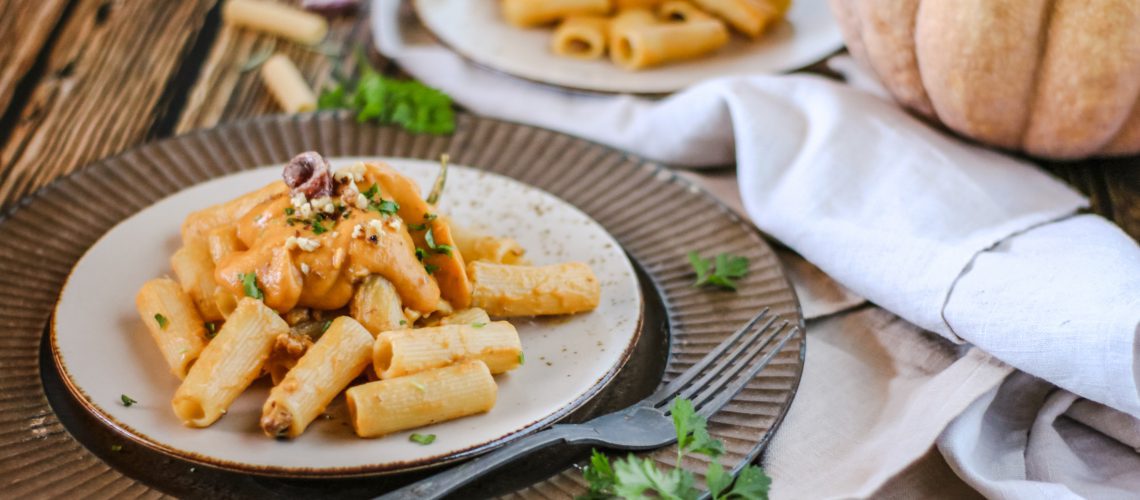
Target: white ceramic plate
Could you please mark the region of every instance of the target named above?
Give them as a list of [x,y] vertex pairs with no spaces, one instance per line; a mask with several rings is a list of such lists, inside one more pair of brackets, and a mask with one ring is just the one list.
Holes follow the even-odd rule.
[[710,78],[735,75],[782,73],[807,66],[838,50],[843,44],[841,34],[825,0],[795,0],[784,21],[758,40],[751,40],[735,34],[731,43],[712,56],[637,72],[625,71],[606,60],[584,61],[556,56],[550,49],[552,28],[521,29],[510,25],[502,18],[497,3],[486,0],[412,0],[420,19],[437,38],[456,52],[481,65],[525,79],[573,89],[603,92],[655,94],[675,92]]
[[[601,281],[602,301],[597,311],[553,320],[515,320],[528,362],[518,370],[496,377],[500,394],[492,412],[415,430],[438,435],[434,444],[424,446],[409,441],[410,431],[378,439],[359,439],[352,434],[340,396],[328,411],[332,419],[318,419],[300,438],[290,441],[269,440],[258,428],[259,415],[270,386],[262,380],[241,396],[219,422],[206,429],[183,428],[169,406],[179,381],[171,375],[135,311],[134,296],[144,281],[172,273],[167,260],[180,244],[179,227],[185,216],[194,210],[233,198],[281,177],[279,165],[222,177],[181,191],[129,218],[104,235],[78,262],[63,289],[54,318],[52,341],[55,358],[68,385],[87,409],[129,437],[148,446],[201,463],[261,474],[294,476],[363,475],[435,465],[484,451],[567,414],[599,391],[626,360],[640,332],[642,298],[635,272],[620,246],[601,226],[577,209],[547,193],[502,176],[462,167],[452,167],[440,208],[462,226],[517,238],[535,264],[587,261]],[[417,181],[426,193],[439,165],[416,160],[387,159],[390,164]],[[128,408],[119,403],[123,393],[139,402]],[[356,159],[331,159],[336,168]]]

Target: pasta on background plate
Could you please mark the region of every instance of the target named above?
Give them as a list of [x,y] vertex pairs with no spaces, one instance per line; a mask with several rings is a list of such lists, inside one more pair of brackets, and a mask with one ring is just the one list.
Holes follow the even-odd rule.
[[730,39],[729,27],[748,38],[757,39],[782,18],[790,7],[790,0],[641,0],[501,0],[501,12],[508,22],[522,29],[556,24],[551,41],[551,49],[556,55],[586,60],[603,58],[608,53],[613,63],[627,70],[640,70],[671,63],[708,56],[726,45]]
[[267,374],[273,386],[261,412],[260,427],[268,437],[298,438],[338,395],[345,395],[354,430],[360,437],[375,437],[493,410],[497,392],[494,376],[515,370],[524,363],[523,342],[514,326],[502,318],[583,313],[598,307],[601,285],[584,262],[530,267],[523,247],[513,239],[472,233],[456,226],[435,208],[446,180],[446,156],[435,189],[425,198],[412,180],[382,163],[358,163],[334,172],[321,154],[305,151],[285,165],[282,178],[236,199],[191,213],[180,226],[183,246],[170,257],[177,281],[162,277],[145,283],[136,297],[137,311],[173,375],[182,380],[171,402],[174,415],[189,427],[208,427],[224,416],[231,404],[249,387]]

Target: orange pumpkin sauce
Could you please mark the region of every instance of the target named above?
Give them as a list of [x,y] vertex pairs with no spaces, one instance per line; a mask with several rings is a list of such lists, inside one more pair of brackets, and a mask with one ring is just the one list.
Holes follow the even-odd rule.
[[[351,300],[355,283],[370,274],[380,275],[393,283],[405,306],[427,314],[437,309],[441,297],[439,287],[415,255],[416,244],[399,216],[385,216],[374,210],[362,210],[350,205],[345,218],[321,221],[327,232],[317,234],[301,222],[289,224],[286,210],[293,204],[286,192],[257,205],[236,222],[238,237],[249,250],[234,253],[219,262],[215,271],[215,281],[237,296],[246,295],[240,274],[255,273],[266,305],[281,313],[300,307],[329,310],[342,308]],[[285,248],[289,237],[307,238],[319,242],[319,247],[311,251],[300,248]],[[360,224],[364,229],[363,237],[353,237],[354,227]],[[381,222],[378,228],[369,225],[374,219]],[[381,192],[385,199],[392,199],[391,195]],[[369,184],[360,184],[363,190]]]

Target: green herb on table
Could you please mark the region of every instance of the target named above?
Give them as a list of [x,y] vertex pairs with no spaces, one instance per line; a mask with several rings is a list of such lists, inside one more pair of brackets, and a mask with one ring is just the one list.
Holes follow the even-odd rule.
[[126,407],[130,407],[136,404],[138,402],[125,394],[121,394],[121,401],[122,405]]
[[693,286],[697,287],[712,285],[729,290],[736,290],[736,280],[747,275],[749,263],[747,258],[726,254],[718,254],[713,262],[701,257],[696,251],[688,253],[688,259],[693,268],[696,275],[696,280]]
[[160,329],[165,329],[169,323],[169,320],[163,315],[157,312],[154,316],[155,321],[159,325]]
[[436,438],[436,434],[422,434],[414,433],[410,436],[409,440],[422,445],[428,445],[434,442]]
[[676,466],[669,470],[660,470],[652,458],[641,458],[631,454],[625,458],[612,461],[605,455],[594,449],[590,462],[583,470],[583,476],[589,487],[589,493],[578,498],[590,500],[618,498],[646,498],[650,492],[657,498],[685,500],[701,498],[702,494],[694,485],[695,479],[692,473],[679,467],[685,454],[698,454],[711,458],[706,474],[709,496],[715,500],[766,500],[771,481],[761,468],[748,464],[735,478],[720,465],[718,458],[723,452],[723,443],[708,436],[706,419],[697,414],[690,400],[678,398],[674,400],[671,411],[678,439],[678,452]]
[[453,133],[455,126],[455,117],[451,99],[447,94],[418,82],[388,78],[380,74],[368,64],[366,57],[361,50],[357,57],[360,65],[360,73],[357,82],[339,83],[323,91],[318,99],[318,109],[350,109],[357,112],[357,120],[361,122],[373,121],[383,124],[395,124],[415,133],[426,133],[440,135]]
[[260,300],[264,299],[264,294],[257,284],[257,276],[255,272],[249,273],[239,273],[238,278],[242,283],[245,296]]

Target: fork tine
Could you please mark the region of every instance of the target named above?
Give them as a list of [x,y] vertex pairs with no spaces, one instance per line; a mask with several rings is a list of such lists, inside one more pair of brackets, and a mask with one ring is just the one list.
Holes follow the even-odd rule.
[[762,347],[767,342],[760,339],[769,332],[772,325],[778,318],[773,316],[761,327],[753,331],[747,336],[743,338],[735,350],[728,356],[722,357],[697,380],[680,391],[675,397],[680,397],[688,399],[716,380],[727,370],[730,374],[733,370],[737,370],[740,365],[746,365],[754,355],[754,347],[759,343]]
[[764,351],[789,323],[785,321],[774,329],[771,321],[756,335],[757,340],[743,347],[747,352],[737,354],[745,354],[728,360],[722,365],[728,365],[719,367],[715,377],[703,377],[700,384],[693,384],[678,396],[690,399],[696,405],[709,398],[713,394],[742,372],[748,369],[759,355]]
[[743,327],[738,330],[698,362],[679,376],[644,400],[645,403],[656,406],[662,402],[671,400],[671,395],[675,394],[710,364],[716,360],[751,328],[769,313],[769,308],[765,308],[756,315]]
[[[698,414],[708,418],[721,409],[738,394],[742,391],[744,387],[780,353],[789,341],[797,335],[800,330],[798,326],[788,329],[784,336],[773,348],[748,370],[746,374],[740,377],[727,388],[722,385],[712,392],[716,397],[704,405],[698,406],[694,404],[698,410]],[[780,327],[781,331],[788,325],[786,323]],[[779,336],[779,331],[772,338]],[[728,378],[725,382],[732,379]]]

